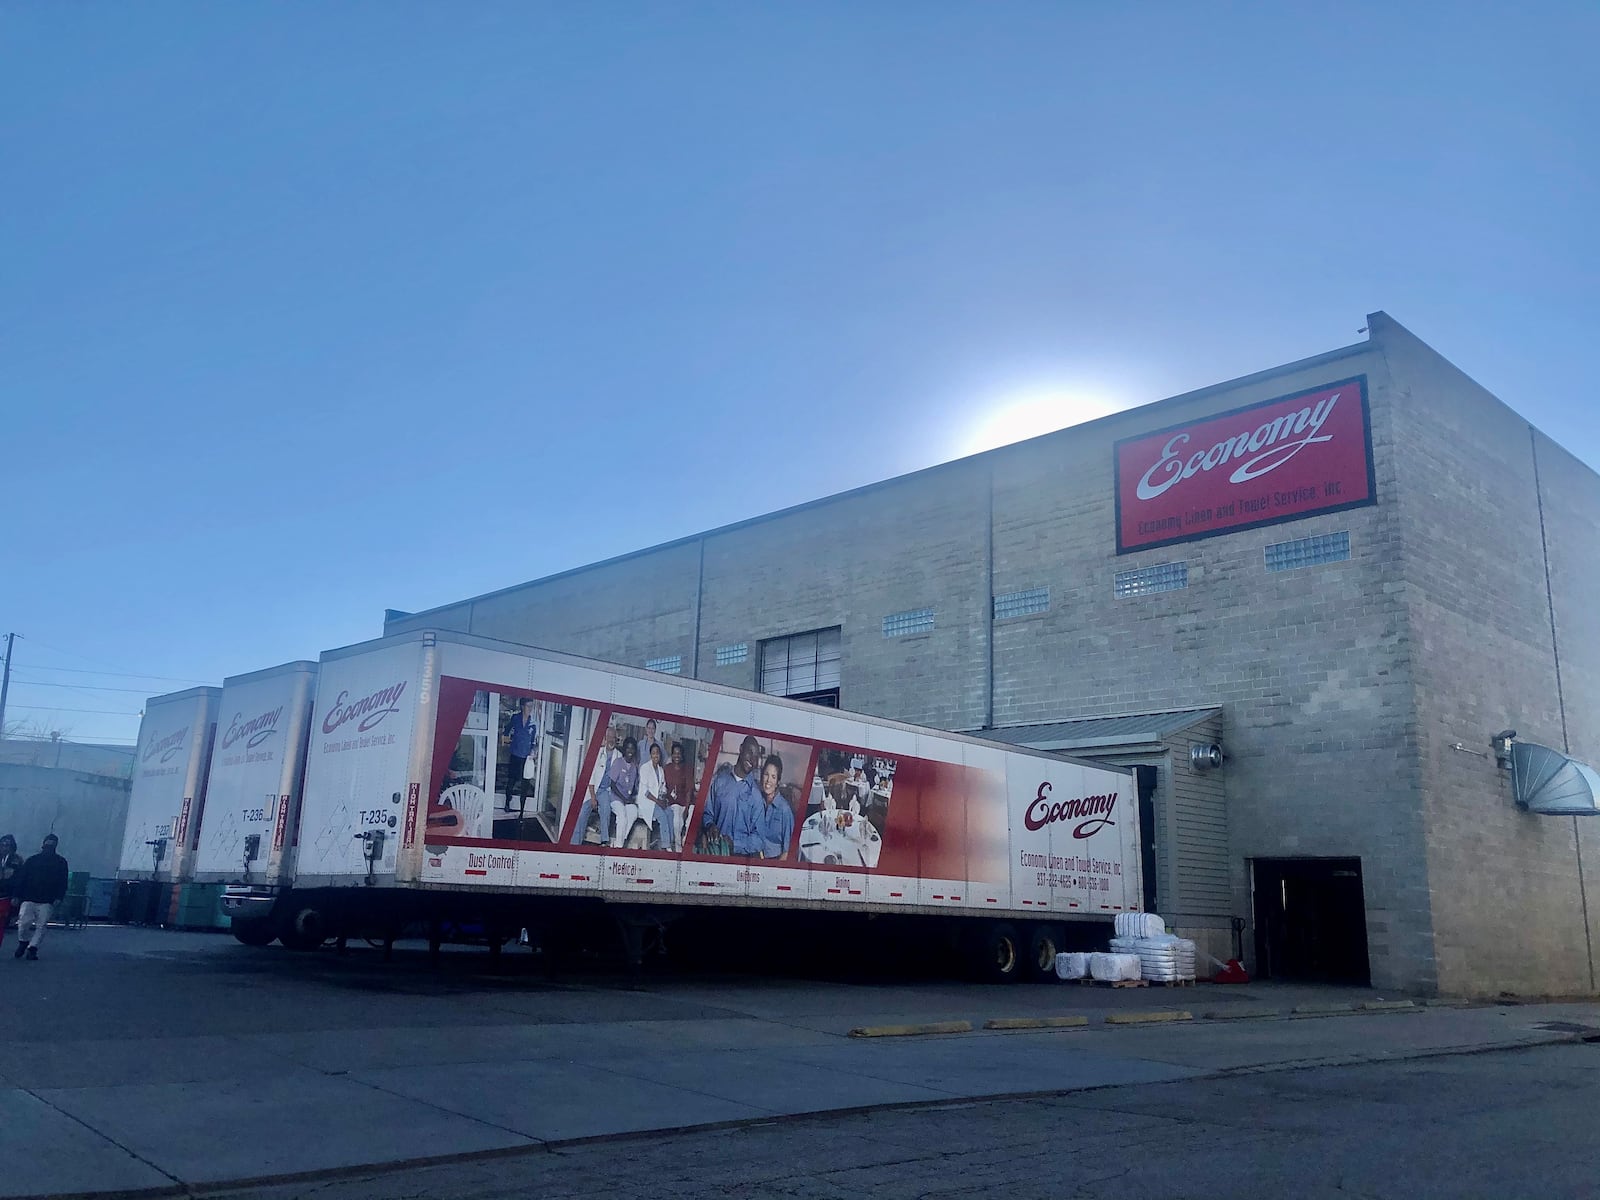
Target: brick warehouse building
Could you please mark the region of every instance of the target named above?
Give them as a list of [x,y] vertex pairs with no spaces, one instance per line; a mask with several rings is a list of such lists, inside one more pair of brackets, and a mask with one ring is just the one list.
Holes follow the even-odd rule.
[[1588,764],[1600,755],[1600,477],[1386,315],[1372,314],[1367,341],[971,457],[419,614],[390,613],[385,632],[441,627],[523,642],[1138,767],[1150,905],[1225,958],[1239,917],[1251,966],[1272,977],[1353,979],[1430,994],[1581,994],[1597,988],[1587,890],[1600,882],[1600,822],[1521,808],[1494,737],[1507,731]]

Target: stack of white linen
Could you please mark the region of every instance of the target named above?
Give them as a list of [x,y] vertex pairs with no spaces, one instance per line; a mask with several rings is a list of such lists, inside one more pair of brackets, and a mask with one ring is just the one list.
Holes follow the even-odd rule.
[[1196,948],[1192,941],[1164,933],[1154,937],[1116,937],[1111,940],[1110,947],[1113,953],[1132,954],[1140,960],[1142,978],[1154,982],[1175,982],[1193,980],[1195,976]]
[[1090,974],[1093,979],[1104,982],[1135,981],[1141,979],[1141,961],[1138,954],[1114,953],[1093,953],[1088,956]]
[[1058,978],[1064,980],[1081,980],[1089,975],[1088,954],[1079,952],[1064,952],[1056,954],[1055,967]]

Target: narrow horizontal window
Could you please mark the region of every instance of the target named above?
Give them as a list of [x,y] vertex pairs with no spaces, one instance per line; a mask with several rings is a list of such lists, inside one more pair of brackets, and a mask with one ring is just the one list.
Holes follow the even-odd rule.
[[1114,592],[1116,597],[1131,597],[1186,588],[1188,583],[1187,562],[1170,562],[1117,573],[1114,580]]
[[748,657],[748,643],[740,643],[721,646],[716,649],[715,660],[717,666],[726,666],[744,663]]
[[993,618],[998,620],[1046,611],[1050,608],[1049,587],[1037,587],[994,596]]
[[1350,536],[1347,530],[1336,533],[1314,536],[1266,546],[1264,552],[1265,569],[1270,572],[1289,570],[1326,563],[1348,560],[1350,556]]
[[682,666],[682,655],[673,655],[646,659],[645,668],[652,671],[671,674],[680,674]]
[[882,622],[883,636],[887,638],[903,636],[931,631],[934,627],[934,609],[925,608],[888,615],[884,617]]

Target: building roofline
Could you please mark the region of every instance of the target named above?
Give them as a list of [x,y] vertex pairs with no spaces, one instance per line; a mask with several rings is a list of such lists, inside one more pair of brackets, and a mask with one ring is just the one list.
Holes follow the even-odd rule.
[[1179,407],[1238,388],[1332,363],[1370,351],[1373,344],[1368,340],[1119,411],[1075,425],[863,485],[720,526],[455,601],[410,613],[401,620],[414,629],[439,613],[459,609],[469,605],[649,555],[675,549],[911,481],[962,468],[1053,439],[1099,431],[1133,415]]

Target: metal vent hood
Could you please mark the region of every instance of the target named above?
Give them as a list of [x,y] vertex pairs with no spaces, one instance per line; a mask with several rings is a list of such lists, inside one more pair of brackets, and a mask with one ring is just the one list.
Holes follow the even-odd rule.
[[1600,815],[1600,772],[1553,749],[1533,743],[1517,741],[1511,746],[1514,797],[1519,807],[1540,815],[1569,816]]

